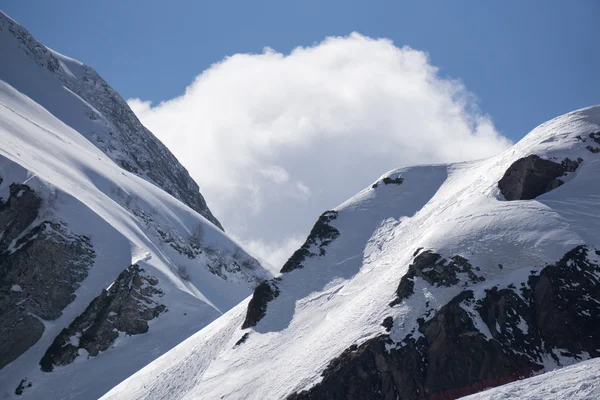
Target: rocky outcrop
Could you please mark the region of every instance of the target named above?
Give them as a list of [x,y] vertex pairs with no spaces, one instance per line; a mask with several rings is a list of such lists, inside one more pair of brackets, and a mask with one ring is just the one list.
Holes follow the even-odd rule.
[[159,282],[155,277],[148,275],[137,265],[132,265],[122,272],[111,286],[92,301],[83,313],[79,316],[57,336],[40,361],[42,371],[51,372],[56,365],[66,365],[71,363],[80,355],[96,356],[99,352],[107,350],[119,336],[120,332],[130,335],[146,333],[149,329],[148,322],[166,310],[166,306],[156,301],[164,294],[157,286]]
[[549,160],[543,159],[534,154],[515,161],[507,170],[502,178],[498,183],[500,191],[506,200],[528,200],[533,199],[562,185],[565,182],[559,178],[570,172],[574,172],[583,160],[579,159],[574,161],[566,158],[560,163]]
[[0,197],[0,227],[2,227],[2,234],[0,238],[0,253],[6,251],[13,241],[20,236],[31,223],[37,218],[41,204],[41,198],[31,190],[28,186],[14,183],[9,186],[9,198],[4,202]]
[[591,144],[593,145],[587,145],[586,148],[589,151],[595,154],[600,153],[600,147],[597,147],[597,145],[600,145],[600,131],[598,132],[593,132],[589,133],[587,137],[581,136],[577,136],[578,139],[584,143],[588,141],[588,139],[595,143]]
[[445,259],[440,255],[430,250],[422,251],[418,250],[412,264],[409,265],[407,274],[402,277],[399,285],[396,291],[396,298],[390,304],[392,307],[400,303],[414,293],[414,278],[418,277],[422,278],[431,285],[436,286],[450,286],[457,285],[460,281],[460,274],[465,274],[467,283],[474,283],[483,281],[486,279],[473,272],[481,269],[473,266],[464,257],[457,255],[452,257],[449,261]]
[[340,233],[336,228],[330,225],[331,221],[337,218],[337,211],[325,211],[319,218],[313,227],[305,242],[300,249],[296,250],[287,262],[282,267],[281,272],[286,273],[302,267],[306,258],[312,257],[323,256],[326,254],[325,247],[338,237]]
[[8,30],[18,43],[23,52],[34,62],[51,73],[68,89],[84,100],[91,106],[87,117],[104,124],[109,134],[95,134],[92,140],[94,144],[123,168],[141,177],[149,180],[205,217],[219,228],[224,229],[211,212],[200,192],[197,184],[169,150],[148,130],[140,122],[122,97],[110,87],[94,69],[82,64],[81,73],[76,76],[61,67],[61,62],[55,54],[31,36],[27,30],[0,12],[0,30]]
[[[304,267],[303,263],[307,258],[324,256],[326,252],[325,248],[340,235],[340,232],[329,223],[337,218],[337,211],[325,211],[319,218],[313,227],[304,244],[297,250],[292,255],[284,265],[281,270],[282,273],[288,273],[294,270]],[[256,287],[252,298],[248,305],[246,317],[242,325],[243,329],[255,326],[266,314],[268,303],[274,299],[279,295],[278,283],[282,278],[278,277],[267,281],[264,281]]]
[[88,237],[72,234],[64,224],[46,221],[32,227],[38,215],[42,200],[27,185],[11,184],[10,195],[6,202],[0,202],[0,226],[5,227],[0,233],[0,317],[0,335],[3,339],[0,343],[0,368],[14,360],[39,340],[44,330],[44,325],[40,320],[53,320],[59,317],[64,309],[75,297],[74,293],[80,283],[86,276],[95,256]]
[[372,188],[376,188],[378,187],[380,182],[381,182],[385,185],[393,184],[400,185],[404,182],[404,178],[396,174],[393,175],[384,177],[381,181],[375,182],[372,186]]
[[276,284],[281,278],[275,278],[269,281],[264,281],[256,287],[253,295],[248,305],[246,317],[242,325],[242,330],[256,325],[266,314],[267,308],[267,304],[279,295],[279,291]]
[[535,367],[524,356],[510,357],[505,355],[500,344],[494,341],[488,341],[476,328],[467,312],[461,307],[461,303],[473,297],[472,291],[465,291],[439,310],[433,318],[426,322],[420,321],[418,338],[408,337],[399,344],[393,342],[388,335],[382,335],[369,340],[360,346],[351,347],[331,362],[323,373],[323,380],[308,391],[293,394],[289,399],[429,399],[453,399],[482,389],[489,386],[504,383],[530,374]]
[[[505,288],[494,287],[486,291],[484,297],[476,300],[471,290],[463,291],[429,318],[419,319],[417,330],[397,344],[386,334],[375,337],[358,346],[352,346],[331,362],[322,374],[323,380],[310,389],[291,395],[290,399],[453,399],[528,376],[543,369],[545,360],[552,359],[559,365],[565,358],[576,359],[600,356],[600,265],[590,259],[587,247],[579,246],[569,252],[557,263],[547,266],[538,274],[533,274],[520,289],[510,285]],[[483,332],[477,321],[483,322],[490,332]],[[391,328],[393,322],[386,319],[386,325]]]

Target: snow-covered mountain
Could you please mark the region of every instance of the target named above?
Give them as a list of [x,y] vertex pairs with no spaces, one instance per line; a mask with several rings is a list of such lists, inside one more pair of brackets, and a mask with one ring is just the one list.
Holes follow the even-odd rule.
[[600,355],[600,147],[600,105],[572,112],[540,125],[510,149],[490,159],[454,164],[411,167],[389,172],[354,197],[320,217],[303,246],[283,266],[281,275],[259,285],[248,299],[110,391],[103,399],[452,399]]
[[256,285],[272,275],[225,234],[184,167],[137,119],[120,96],[90,67],[48,49],[34,39],[25,29],[0,11],[0,225],[0,398],[70,399],[96,399],[113,386],[200,329],[249,296]]

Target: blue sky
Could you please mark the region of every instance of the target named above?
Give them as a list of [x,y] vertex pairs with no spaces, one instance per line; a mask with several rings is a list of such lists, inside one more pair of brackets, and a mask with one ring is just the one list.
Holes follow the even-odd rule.
[[350,198],[390,169],[404,166],[475,159],[499,153],[518,140],[537,125],[566,112],[597,103],[600,92],[598,39],[600,35],[600,0],[498,1],[301,1],[85,1],[63,0],[59,1],[16,1],[3,3],[4,11],[26,27],[36,38],[57,51],[93,66],[129,103],[142,122],[173,152],[196,180],[211,209],[229,233],[258,256],[279,267],[303,241],[318,215]]
[[461,79],[478,98],[483,111],[491,115],[498,130],[515,141],[537,124],[561,113],[597,103],[600,90],[598,40],[600,36],[600,2],[592,0],[510,1],[359,1],[179,1],[167,2],[156,0],[132,1],[93,1],[63,0],[59,1],[4,1],[3,10],[29,29],[39,40],[58,51],[95,67],[112,86],[126,98],[136,97],[157,102],[171,98],[183,92],[197,74],[225,56],[237,53],[260,52],[267,45],[284,54],[297,46],[306,46],[332,35],[346,35],[354,30],[368,36],[391,38],[397,46],[407,45],[429,53],[432,64],[440,67],[442,75]]

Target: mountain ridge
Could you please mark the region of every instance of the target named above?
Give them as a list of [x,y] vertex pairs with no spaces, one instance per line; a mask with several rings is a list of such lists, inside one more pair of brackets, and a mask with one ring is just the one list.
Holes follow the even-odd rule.
[[[57,113],[57,117],[81,133],[124,169],[154,183],[204,216],[219,228],[223,229],[219,221],[213,216],[200,192],[197,184],[172,154],[149,130],[144,127],[119,94],[111,88],[93,68],[49,49],[39,42],[23,27],[0,10],[0,29],[9,31],[25,55],[40,67],[48,71],[58,80],[57,84],[61,85],[78,98],[73,104],[73,108],[83,108],[90,121],[75,119],[55,108],[50,101],[42,101],[51,112]],[[26,75],[21,71],[11,70],[10,65],[6,64],[7,68],[2,71],[5,82],[19,81]],[[23,92],[33,99],[42,98],[48,94],[28,85],[19,84]],[[57,97],[68,97],[68,93],[63,93],[59,85],[43,89]],[[165,164],[169,168],[160,168]]]
[[[0,17],[0,48],[7,61],[0,64],[0,316],[0,395],[4,398],[98,398],[110,388],[215,319],[248,296],[256,285],[272,275],[220,228],[187,172],[153,135],[139,124],[124,101],[86,66],[43,47],[3,13]],[[155,158],[154,150],[165,153]]]
[[[111,390],[104,398],[248,398],[278,399],[283,398],[454,398],[496,385],[598,356],[600,266],[598,256],[600,227],[597,178],[600,167],[596,140],[600,127],[600,106],[593,106],[562,115],[539,126],[507,151],[489,159],[453,164],[404,168],[387,173],[366,189],[324,215],[290,265],[251,298]],[[318,232],[339,232],[322,238]]]

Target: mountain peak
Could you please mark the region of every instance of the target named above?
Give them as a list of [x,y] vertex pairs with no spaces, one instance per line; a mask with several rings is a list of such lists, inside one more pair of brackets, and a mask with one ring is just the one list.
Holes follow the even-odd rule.
[[[5,14],[0,11],[0,26],[3,50],[16,62],[20,61],[19,69],[12,63],[4,63],[1,73],[4,81],[18,88],[22,92],[35,100],[39,99],[50,112],[58,114],[59,118],[82,134],[121,167],[155,184],[201,214],[219,228],[223,229],[220,223],[210,211],[196,183],[185,169],[165,146],[147,129],[143,126],[121,96],[115,91],[98,75],[94,69],[78,61],[62,55],[48,48],[39,42],[24,28]],[[23,68],[32,73],[36,66],[45,70],[45,74],[54,77],[54,83],[49,78],[44,88],[26,83]],[[54,104],[64,104],[65,100],[72,104],[68,114],[62,114]],[[50,91],[56,97],[51,101],[46,101]],[[81,114],[70,115],[72,110],[80,110]],[[23,56],[30,58],[28,63]]]

